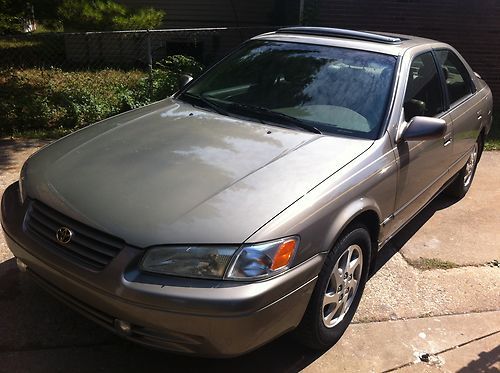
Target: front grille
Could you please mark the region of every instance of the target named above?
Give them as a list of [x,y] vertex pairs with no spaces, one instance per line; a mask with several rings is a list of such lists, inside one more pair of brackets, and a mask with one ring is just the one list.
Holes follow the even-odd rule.
[[[32,200],[27,211],[25,222],[25,228],[27,232],[42,239],[45,247],[52,250],[81,265],[93,270],[101,270],[124,248],[124,241],[89,227],[70,218],[58,212],[38,201]],[[66,244],[61,244],[56,237],[56,232],[62,227],[69,228],[73,233],[70,242]]]

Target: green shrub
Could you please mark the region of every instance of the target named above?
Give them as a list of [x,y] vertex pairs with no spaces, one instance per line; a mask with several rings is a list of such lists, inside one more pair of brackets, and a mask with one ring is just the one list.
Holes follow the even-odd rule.
[[158,64],[152,72],[152,80],[147,72],[137,70],[127,71],[107,69],[99,71],[87,71],[69,72],[58,69],[11,69],[0,71],[0,135],[31,135],[56,137],[108,117],[170,96],[178,89],[178,75],[188,73],[196,76],[203,68],[193,58],[181,56],[173,56],[166,59],[163,64]]
[[178,89],[178,80],[181,75],[186,74],[196,77],[203,71],[203,66],[192,57],[181,55],[172,55],[155,64],[155,69],[153,69],[153,74],[151,96],[153,101],[157,101],[170,95]]
[[4,136],[36,130],[65,133],[110,116],[145,104],[149,102],[149,96],[143,82],[145,73],[140,71],[132,71],[106,70],[95,72],[65,72],[58,70],[24,69],[26,70],[7,70],[0,74],[0,131]]
[[172,72],[180,75],[183,74],[187,74],[196,77],[200,75],[203,70],[203,66],[192,57],[188,56],[180,55],[171,55],[173,56],[168,56],[163,60],[156,63],[156,68],[159,69]]

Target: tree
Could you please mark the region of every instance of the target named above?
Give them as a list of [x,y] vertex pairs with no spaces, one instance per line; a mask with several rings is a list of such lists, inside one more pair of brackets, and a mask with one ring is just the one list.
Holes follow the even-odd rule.
[[126,7],[111,0],[63,0],[57,11],[58,15],[62,22],[65,31],[94,31],[115,30],[138,29],[151,29],[158,28],[161,24],[165,15],[163,11],[150,8],[146,8],[133,11],[126,8]]
[[22,31],[23,25],[23,18],[25,9],[22,2],[14,0],[0,0],[0,33],[11,33],[18,32]]

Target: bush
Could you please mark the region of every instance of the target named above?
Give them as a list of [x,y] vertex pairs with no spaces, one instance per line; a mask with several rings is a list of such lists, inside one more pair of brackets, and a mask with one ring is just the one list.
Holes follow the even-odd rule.
[[146,29],[153,29],[158,28],[161,24],[165,15],[163,11],[151,8],[141,9],[134,11],[129,10],[124,6],[113,1],[109,0],[64,0],[58,9],[58,14],[62,20],[63,26],[65,31],[94,31],[117,30]]
[[69,72],[58,69],[28,69],[20,70],[12,69],[0,71],[0,135],[11,135],[56,137],[108,117],[170,96],[178,89],[178,75],[188,73],[196,76],[203,68],[193,58],[181,56],[171,56],[153,69],[151,81],[147,72],[137,70],[127,71],[109,69],[98,71],[89,71]]
[[170,95],[178,89],[178,80],[181,75],[186,74],[196,77],[203,71],[203,66],[194,59],[194,58],[182,55],[173,55],[167,57],[163,60],[155,64],[155,69],[153,69],[153,73],[152,100],[155,101],[166,97]]
[[144,79],[145,73],[138,71],[125,72],[116,70],[106,70],[95,72],[64,72],[57,69],[51,70],[28,69],[3,71],[0,75],[0,117],[4,119],[0,124],[0,133],[9,135],[37,130],[42,130],[49,133],[63,134],[118,113],[149,103],[148,93],[145,89]]
[[196,77],[200,75],[203,70],[203,66],[199,63],[193,58],[188,56],[180,55],[173,55],[167,57],[161,61],[156,63],[156,68],[161,70],[170,71],[177,74],[187,74]]

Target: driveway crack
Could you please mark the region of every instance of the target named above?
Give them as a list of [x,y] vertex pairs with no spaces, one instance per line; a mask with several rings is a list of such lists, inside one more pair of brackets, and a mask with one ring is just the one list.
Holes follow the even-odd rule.
[[[500,329],[495,331],[487,334],[467,341],[453,346],[442,350],[438,352],[433,354],[428,354],[431,356],[438,356],[449,351],[456,349],[481,340],[492,336],[500,333]],[[392,372],[417,364],[417,362],[413,361],[406,363],[396,367],[386,370],[382,371],[382,373],[387,373]]]

